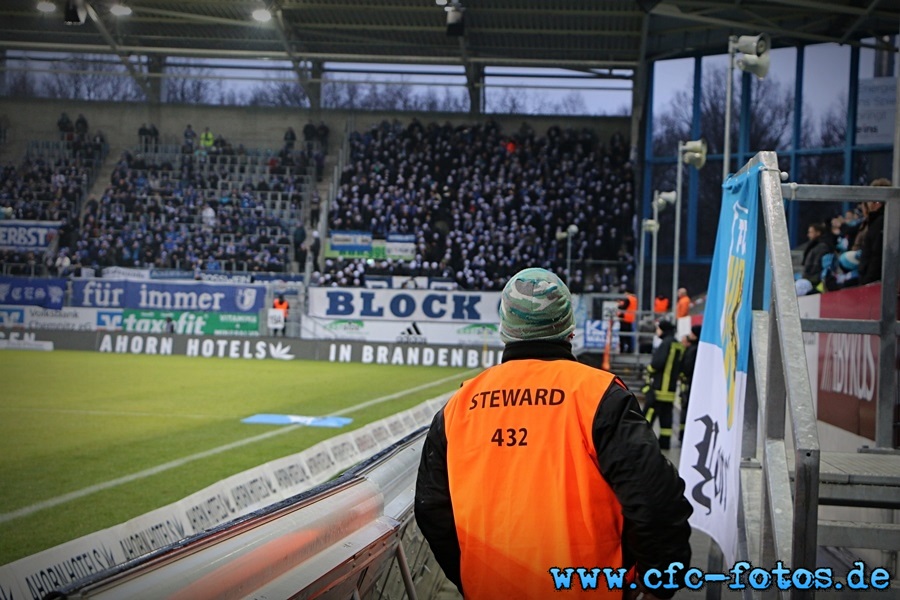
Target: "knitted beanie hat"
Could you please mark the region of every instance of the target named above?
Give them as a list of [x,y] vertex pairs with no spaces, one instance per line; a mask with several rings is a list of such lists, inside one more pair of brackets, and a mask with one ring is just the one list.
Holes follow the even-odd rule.
[[552,272],[539,268],[529,268],[521,271],[511,278],[502,291],[499,310],[500,318],[500,337],[504,343],[528,340],[564,340],[574,331],[575,325],[570,291],[562,281]]

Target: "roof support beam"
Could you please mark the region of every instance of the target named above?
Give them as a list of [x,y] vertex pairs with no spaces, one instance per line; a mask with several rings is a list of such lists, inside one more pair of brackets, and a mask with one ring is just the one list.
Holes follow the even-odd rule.
[[85,2],[85,7],[89,16],[97,28],[100,34],[120,60],[144,93],[145,97],[149,100],[151,99],[151,91],[144,76],[138,72],[119,47],[117,43],[104,25],[96,12],[90,2]]
[[847,30],[839,41],[840,44],[844,44],[850,37],[871,14],[879,3],[881,0],[871,0],[865,12],[857,17],[856,21]]
[[[149,55],[154,54],[163,54],[168,56],[219,58],[233,58],[286,60],[285,51],[272,51],[225,49],[213,49],[142,46],[118,46],[118,52]],[[638,61],[626,60],[579,60],[539,59],[479,56],[470,58],[470,62],[492,66],[516,66],[529,67],[607,69],[634,69]],[[308,60],[319,60],[333,62],[382,63],[386,62],[386,57],[369,54],[341,53],[309,53],[304,57]],[[411,64],[459,65],[459,56],[426,56],[411,54],[407,56],[391,56],[389,62]],[[5,41],[4,46],[8,49],[35,50],[60,52],[60,44],[52,42]],[[70,52],[109,53],[109,46],[93,44],[66,44],[65,49]]]
[[[706,16],[691,12],[683,12],[676,5],[660,4],[653,9],[652,13],[656,15],[732,28],[741,31],[763,28],[764,26],[750,22],[741,22],[730,19]],[[765,26],[764,28],[767,32],[788,38],[800,39],[822,43],[832,43],[837,40],[829,36],[802,32],[796,29],[788,29],[780,27]],[[861,45],[856,42],[846,42],[850,45]]]
[[[300,87],[307,96],[314,111],[318,111],[321,107],[321,83],[310,84],[310,72],[306,66],[304,60],[294,52],[290,33],[285,23],[282,9],[278,8],[275,12],[275,30],[293,67],[299,83]],[[317,88],[314,90],[310,89],[313,87]]]
[[[241,20],[225,18],[180,11],[174,11],[147,7],[139,5],[133,8],[135,15],[153,15],[163,17],[169,17],[180,22],[190,22],[206,24],[232,26],[254,28],[259,28],[259,23],[251,20]],[[172,21],[166,20],[161,22],[168,23]]]
[[465,70],[466,78],[466,85],[470,104],[469,113],[473,115],[481,114],[484,109],[484,66],[476,65],[470,60],[465,36],[460,36],[459,41],[461,59]]

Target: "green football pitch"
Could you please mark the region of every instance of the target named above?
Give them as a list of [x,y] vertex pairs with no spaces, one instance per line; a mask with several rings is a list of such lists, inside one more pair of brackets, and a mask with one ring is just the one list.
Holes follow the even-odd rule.
[[[264,360],[203,359],[174,356],[139,356],[57,351],[51,353],[7,350],[0,355],[0,566],[64,542],[118,524],[181,499],[231,475],[301,451],[325,439],[388,416],[456,388],[469,372],[461,369]],[[242,424],[241,419],[259,413],[323,416],[340,411],[354,421],[342,429],[302,427],[223,451],[217,450],[282,426]]]

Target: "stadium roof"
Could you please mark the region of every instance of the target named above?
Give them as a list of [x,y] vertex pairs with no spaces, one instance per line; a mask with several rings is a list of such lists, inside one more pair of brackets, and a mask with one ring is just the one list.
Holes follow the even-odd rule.
[[[57,11],[45,14],[36,10],[37,0],[3,0],[0,4],[0,49],[82,52],[222,58],[250,58],[289,59],[296,65],[310,61],[404,63],[480,66],[559,67],[584,71],[638,68],[640,61],[689,55],[725,53],[729,34],[770,33],[774,47],[826,42],[857,43],[862,39],[896,34],[900,25],[900,0],[735,0],[728,2],[700,0],[508,0],[450,0],[449,7],[440,6],[446,0],[172,0],[124,0],[134,11],[129,17],[115,17],[109,10],[118,0],[89,0],[84,26],[68,26],[63,23],[64,6],[69,0],[52,0]],[[448,8],[463,6],[464,36],[447,36]],[[266,24],[252,19],[251,12],[267,4],[273,7],[273,19]],[[638,5],[653,6],[649,17]]]

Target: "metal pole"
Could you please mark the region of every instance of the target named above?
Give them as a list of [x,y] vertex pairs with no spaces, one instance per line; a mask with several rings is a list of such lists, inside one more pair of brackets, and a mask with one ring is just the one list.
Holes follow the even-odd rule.
[[654,191],[653,210],[653,219],[657,226],[653,228],[652,232],[651,261],[651,296],[650,303],[655,302],[656,294],[657,266],[657,251],[658,231],[659,191]]
[[417,593],[407,559],[401,542],[397,547],[396,554],[398,565],[404,584],[408,600],[417,600]]
[[681,202],[683,174],[683,165],[682,160],[684,143],[679,140],[678,147],[675,212],[673,262],[672,299],[670,305],[674,315],[677,315],[675,308],[677,305],[677,296],[679,273],[680,238]]
[[722,182],[726,182],[730,169],[730,140],[731,134],[730,130],[731,122],[731,110],[733,90],[733,77],[735,50],[734,45],[735,39],[729,38],[728,58],[728,65],[726,89],[725,123],[723,157],[723,173]]
[[571,267],[571,256],[572,236],[571,232],[567,230],[567,259],[566,257],[567,263],[566,280],[568,285],[571,286],[572,284]]
[[638,273],[638,286],[636,291],[638,300],[638,310],[639,312],[644,310],[643,299],[644,301],[644,296],[643,292],[644,288],[645,249],[646,219],[641,221],[639,258]]

